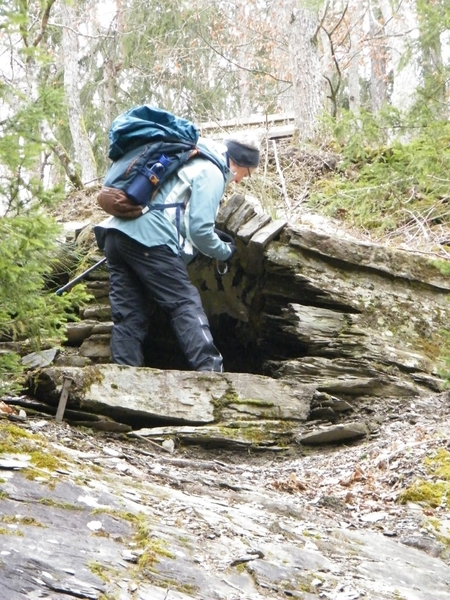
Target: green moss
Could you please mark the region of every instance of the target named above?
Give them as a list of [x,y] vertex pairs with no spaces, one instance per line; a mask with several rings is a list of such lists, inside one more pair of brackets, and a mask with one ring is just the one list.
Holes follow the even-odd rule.
[[139,520],[138,516],[130,512],[117,510],[108,508],[97,508],[92,510],[91,515],[104,514],[108,514],[116,518],[124,520],[134,524]]
[[237,441],[248,442],[254,446],[258,446],[266,443],[270,440],[275,438],[278,447],[290,444],[292,440],[293,431],[297,428],[296,424],[289,421],[285,421],[273,420],[270,415],[267,419],[263,418],[259,421],[237,421],[233,424],[218,426],[218,430],[224,438]]
[[263,419],[276,419],[280,417],[280,409],[272,402],[266,400],[255,398],[243,398],[238,395],[230,385],[225,392],[220,398],[214,399],[212,401],[214,408],[214,414],[215,420],[219,422],[223,420],[222,416],[222,412],[224,408],[232,406],[239,407],[257,407],[261,409],[259,416]]
[[235,566],[235,570],[239,573],[243,573],[247,571],[246,564],[247,563],[240,563]]
[[191,540],[186,536],[180,536],[178,539],[181,544],[187,548],[190,548],[191,546]]
[[175,558],[174,554],[169,551],[165,542],[152,536],[151,531],[151,526],[147,519],[142,515],[138,515],[128,512],[123,512],[110,509],[100,509],[93,510],[91,514],[97,514],[102,513],[111,515],[129,522],[132,526],[133,530],[132,538],[138,548],[143,550],[138,562],[138,569],[150,569],[154,564],[158,562],[158,557],[163,556],[170,558]]
[[33,437],[35,441],[39,440],[39,436],[34,437],[31,433],[15,425],[11,425],[0,423],[0,453],[6,453],[15,454],[24,452],[24,449],[30,448],[30,443],[29,443]]
[[57,508],[68,510],[82,511],[84,509],[80,506],[74,505],[69,503],[61,502],[56,501],[50,498],[42,498],[39,500],[39,504],[40,503],[47,506],[51,506]]
[[102,529],[100,529],[100,530],[92,532],[90,535],[91,535],[91,537],[110,538],[111,536],[111,534],[106,531]]
[[428,523],[430,523],[435,530],[439,530],[440,526],[440,522],[439,519],[435,518],[428,518]]
[[398,501],[403,504],[407,502],[420,502],[428,505],[434,508],[440,506],[444,503],[450,509],[450,454],[446,449],[440,448],[433,455],[424,459],[424,463],[430,476],[429,480],[419,479],[403,492],[399,496]]
[[450,452],[443,448],[440,448],[433,457],[427,457],[424,461],[429,470],[431,474],[444,480],[450,482]]
[[169,552],[165,543],[163,540],[153,539],[149,539],[145,545],[145,549],[139,558],[138,563],[139,569],[147,569],[152,567],[158,562],[160,556],[164,556],[172,559],[176,557],[170,552]]
[[401,593],[396,590],[393,593],[393,600],[407,600],[407,598],[401,594]]
[[30,525],[38,527],[47,527],[35,519],[34,517],[28,516],[21,517],[21,516],[5,515],[0,518],[0,522],[14,524]]
[[65,459],[65,455],[56,449],[48,450],[49,442],[45,437],[31,433],[25,429],[15,425],[0,423],[0,453],[13,454],[27,454],[30,458],[30,466],[22,471],[25,477],[32,479],[42,475],[42,469],[49,471],[54,471],[61,466],[61,459]]
[[60,465],[60,461],[56,458],[54,453],[50,454],[50,453],[36,450],[30,453],[31,457],[31,463],[38,468],[45,469],[52,471],[56,470]]
[[138,516],[136,520],[136,529],[133,538],[134,540],[144,551],[139,560],[138,564],[140,568],[143,568],[151,566],[158,560],[158,556],[164,556],[170,558],[176,558],[167,548],[167,544],[162,540],[151,537],[151,530],[148,522],[143,516]]
[[[16,439],[21,438],[26,438],[28,439],[36,437],[34,434],[18,426],[11,424],[1,424],[0,431],[2,436],[7,433],[8,437]],[[36,436],[39,437],[41,436]],[[40,438],[43,439],[45,438]]]
[[241,439],[247,441],[251,443],[257,445],[263,442],[267,439],[263,432],[261,428],[253,427],[232,428],[230,427],[220,426],[219,429],[222,435],[226,438],[238,440]]
[[[9,453],[13,454],[22,453],[26,453],[31,455],[31,461],[37,465],[44,462],[48,464],[56,465],[55,456],[60,455],[58,452],[52,452],[52,455],[42,452],[42,448],[45,448],[49,445],[47,439],[37,434],[33,434],[26,430],[14,425],[6,425],[0,423],[0,453]],[[37,450],[40,446],[41,450]]]
[[[442,499],[448,488],[444,483],[432,483],[419,480],[406,490],[399,496],[399,502],[403,504],[410,502],[422,502],[427,504],[432,507],[436,507],[440,506]],[[446,505],[450,506],[449,501]]]
[[111,572],[109,569],[100,563],[95,561],[93,561],[88,563],[88,567],[91,572],[99,577],[102,581],[107,582],[111,580],[110,576]]
[[305,531],[302,531],[302,536],[319,540],[323,539],[319,533],[314,533],[307,530],[303,530]]
[[[97,383],[99,384],[103,382],[104,376],[99,367],[94,365],[84,367],[83,372],[83,379],[82,386],[81,390],[83,393],[89,391],[93,384]],[[83,402],[80,402],[81,406],[83,405]]]
[[0,528],[0,535],[10,535],[20,537],[24,537],[24,533],[18,529]]

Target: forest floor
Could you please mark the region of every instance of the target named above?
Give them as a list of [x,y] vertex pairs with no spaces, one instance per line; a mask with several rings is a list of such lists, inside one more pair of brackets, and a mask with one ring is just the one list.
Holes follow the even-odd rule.
[[[25,421],[4,413],[0,423],[2,445],[14,434],[16,446],[28,442],[14,427],[33,437],[35,453],[41,446],[47,455],[59,458],[57,468],[44,465],[30,473],[25,469],[29,447],[1,458],[3,473],[0,499],[3,528],[16,528],[2,538],[3,570],[10,593],[3,597],[8,600],[40,597],[55,600],[67,600],[72,597],[131,600],[250,600],[294,598],[341,600],[443,600],[448,597],[450,554],[450,394],[446,392],[418,399],[379,401],[376,406],[362,405],[353,411],[377,421],[380,427],[361,442],[315,448],[295,446],[279,452],[251,450],[245,452],[190,446],[168,448],[147,440],[69,426],[41,413],[29,414]],[[157,549],[150,571],[135,569],[142,553],[137,536],[123,531],[124,520],[134,519],[143,514],[148,520],[146,539],[164,541],[164,548]],[[70,502],[77,509],[86,502],[88,511],[72,524],[72,511],[63,518],[56,513]],[[84,574],[88,563],[96,576],[100,573],[107,586]],[[24,573],[20,583],[10,582],[13,568]],[[43,526],[37,542],[30,530],[40,522]],[[170,579],[167,573],[165,546],[172,562]],[[180,538],[189,549],[187,557],[178,546]],[[38,560],[27,556],[40,547]],[[19,480],[21,468],[31,481]],[[133,563],[124,569],[124,555]],[[82,580],[86,596],[78,594]],[[61,564],[73,566],[64,574]],[[51,529],[62,519],[58,532]],[[105,513],[115,517],[109,524]],[[77,538],[84,530],[84,543]],[[7,563],[11,552],[15,561]],[[116,545],[106,551],[108,542]],[[48,506],[55,506],[51,517]],[[41,573],[51,574],[49,581]]]

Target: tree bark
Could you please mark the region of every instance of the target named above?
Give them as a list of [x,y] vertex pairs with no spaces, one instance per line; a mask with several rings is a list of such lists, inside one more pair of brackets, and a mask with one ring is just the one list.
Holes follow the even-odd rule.
[[305,141],[314,139],[317,128],[319,112],[323,107],[324,97],[317,37],[318,21],[317,13],[312,8],[300,7],[296,0],[291,0],[286,8],[288,20],[287,26],[290,61],[292,70],[293,86],[293,103],[300,140]]
[[82,189],[84,185],[82,180],[76,171],[75,166],[67,152],[61,143],[57,140],[48,123],[45,120],[41,125],[41,130],[43,137],[58,158],[68,178],[76,189]]
[[72,137],[76,162],[80,164],[82,180],[85,186],[89,186],[97,182],[97,172],[94,157],[84,124],[83,112],[77,83],[79,79],[78,60],[78,36],[74,27],[77,23],[77,16],[74,7],[61,3],[61,18],[63,26],[62,37],[62,49],[64,60],[64,85],[68,114],[69,125]]
[[384,32],[384,21],[377,0],[369,14],[370,16],[370,31],[371,37],[374,41],[371,51],[370,62],[370,82],[371,106],[373,113],[377,113],[387,100],[387,88],[386,57],[387,51]]
[[350,41],[350,52],[348,64],[348,83],[349,109],[355,113],[359,113],[361,106],[360,68],[361,56],[361,47],[362,25],[363,11],[362,0],[357,0],[354,10],[354,19],[358,26],[352,27],[349,33]]
[[410,32],[415,31],[417,27],[417,13],[415,7],[415,3],[401,4],[394,11],[390,0],[379,0],[384,22],[386,23],[385,30],[389,45],[389,63],[392,74],[392,90],[389,98],[391,105],[403,111],[410,108],[415,98],[415,92],[419,83],[416,60],[405,61],[405,56],[408,52],[408,48],[413,42]]

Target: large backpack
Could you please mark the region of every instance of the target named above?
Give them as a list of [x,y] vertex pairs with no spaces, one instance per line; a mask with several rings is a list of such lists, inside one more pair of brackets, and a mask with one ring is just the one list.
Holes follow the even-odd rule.
[[109,133],[110,146],[108,156],[113,161],[106,174],[102,188],[97,197],[97,202],[108,214],[124,218],[136,218],[150,210],[160,210],[179,205],[150,204],[156,193],[163,183],[191,158],[200,156],[211,160],[220,170],[226,180],[224,165],[205,150],[198,147],[199,132],[197,127],[191,122],[162,109],[145,104],[131,109],[117,117],[112,123]]

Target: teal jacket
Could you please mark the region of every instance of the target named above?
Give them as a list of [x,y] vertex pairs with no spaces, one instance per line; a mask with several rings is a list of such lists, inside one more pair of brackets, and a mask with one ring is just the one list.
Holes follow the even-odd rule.
[[203,147],[219,159],[225,168],[226,180],[220,169],[209,160],[204,158],[193,158],[164,184],[154,198],[151,204],[163,204],[182,203],[186,206],[181,209],[179,232],[177,226],[176,208],[167,208],[163,210],[151,210],[136,219],[123,219],[116,217],[110,217],[95,227],[94,231],[100,248],[103,249],[104,235],[107,229],[116,229],[147,247],[166,245],[176,254],[180,254],[188,264],[198,252],[210,257],[225,261],[231,256],[232,252],[229,245],[221,240],[214,231],[216,217],[227,183],[233,179],[233,174],[228,167],[225,146],[211,140],[199,138],[198,147]]

